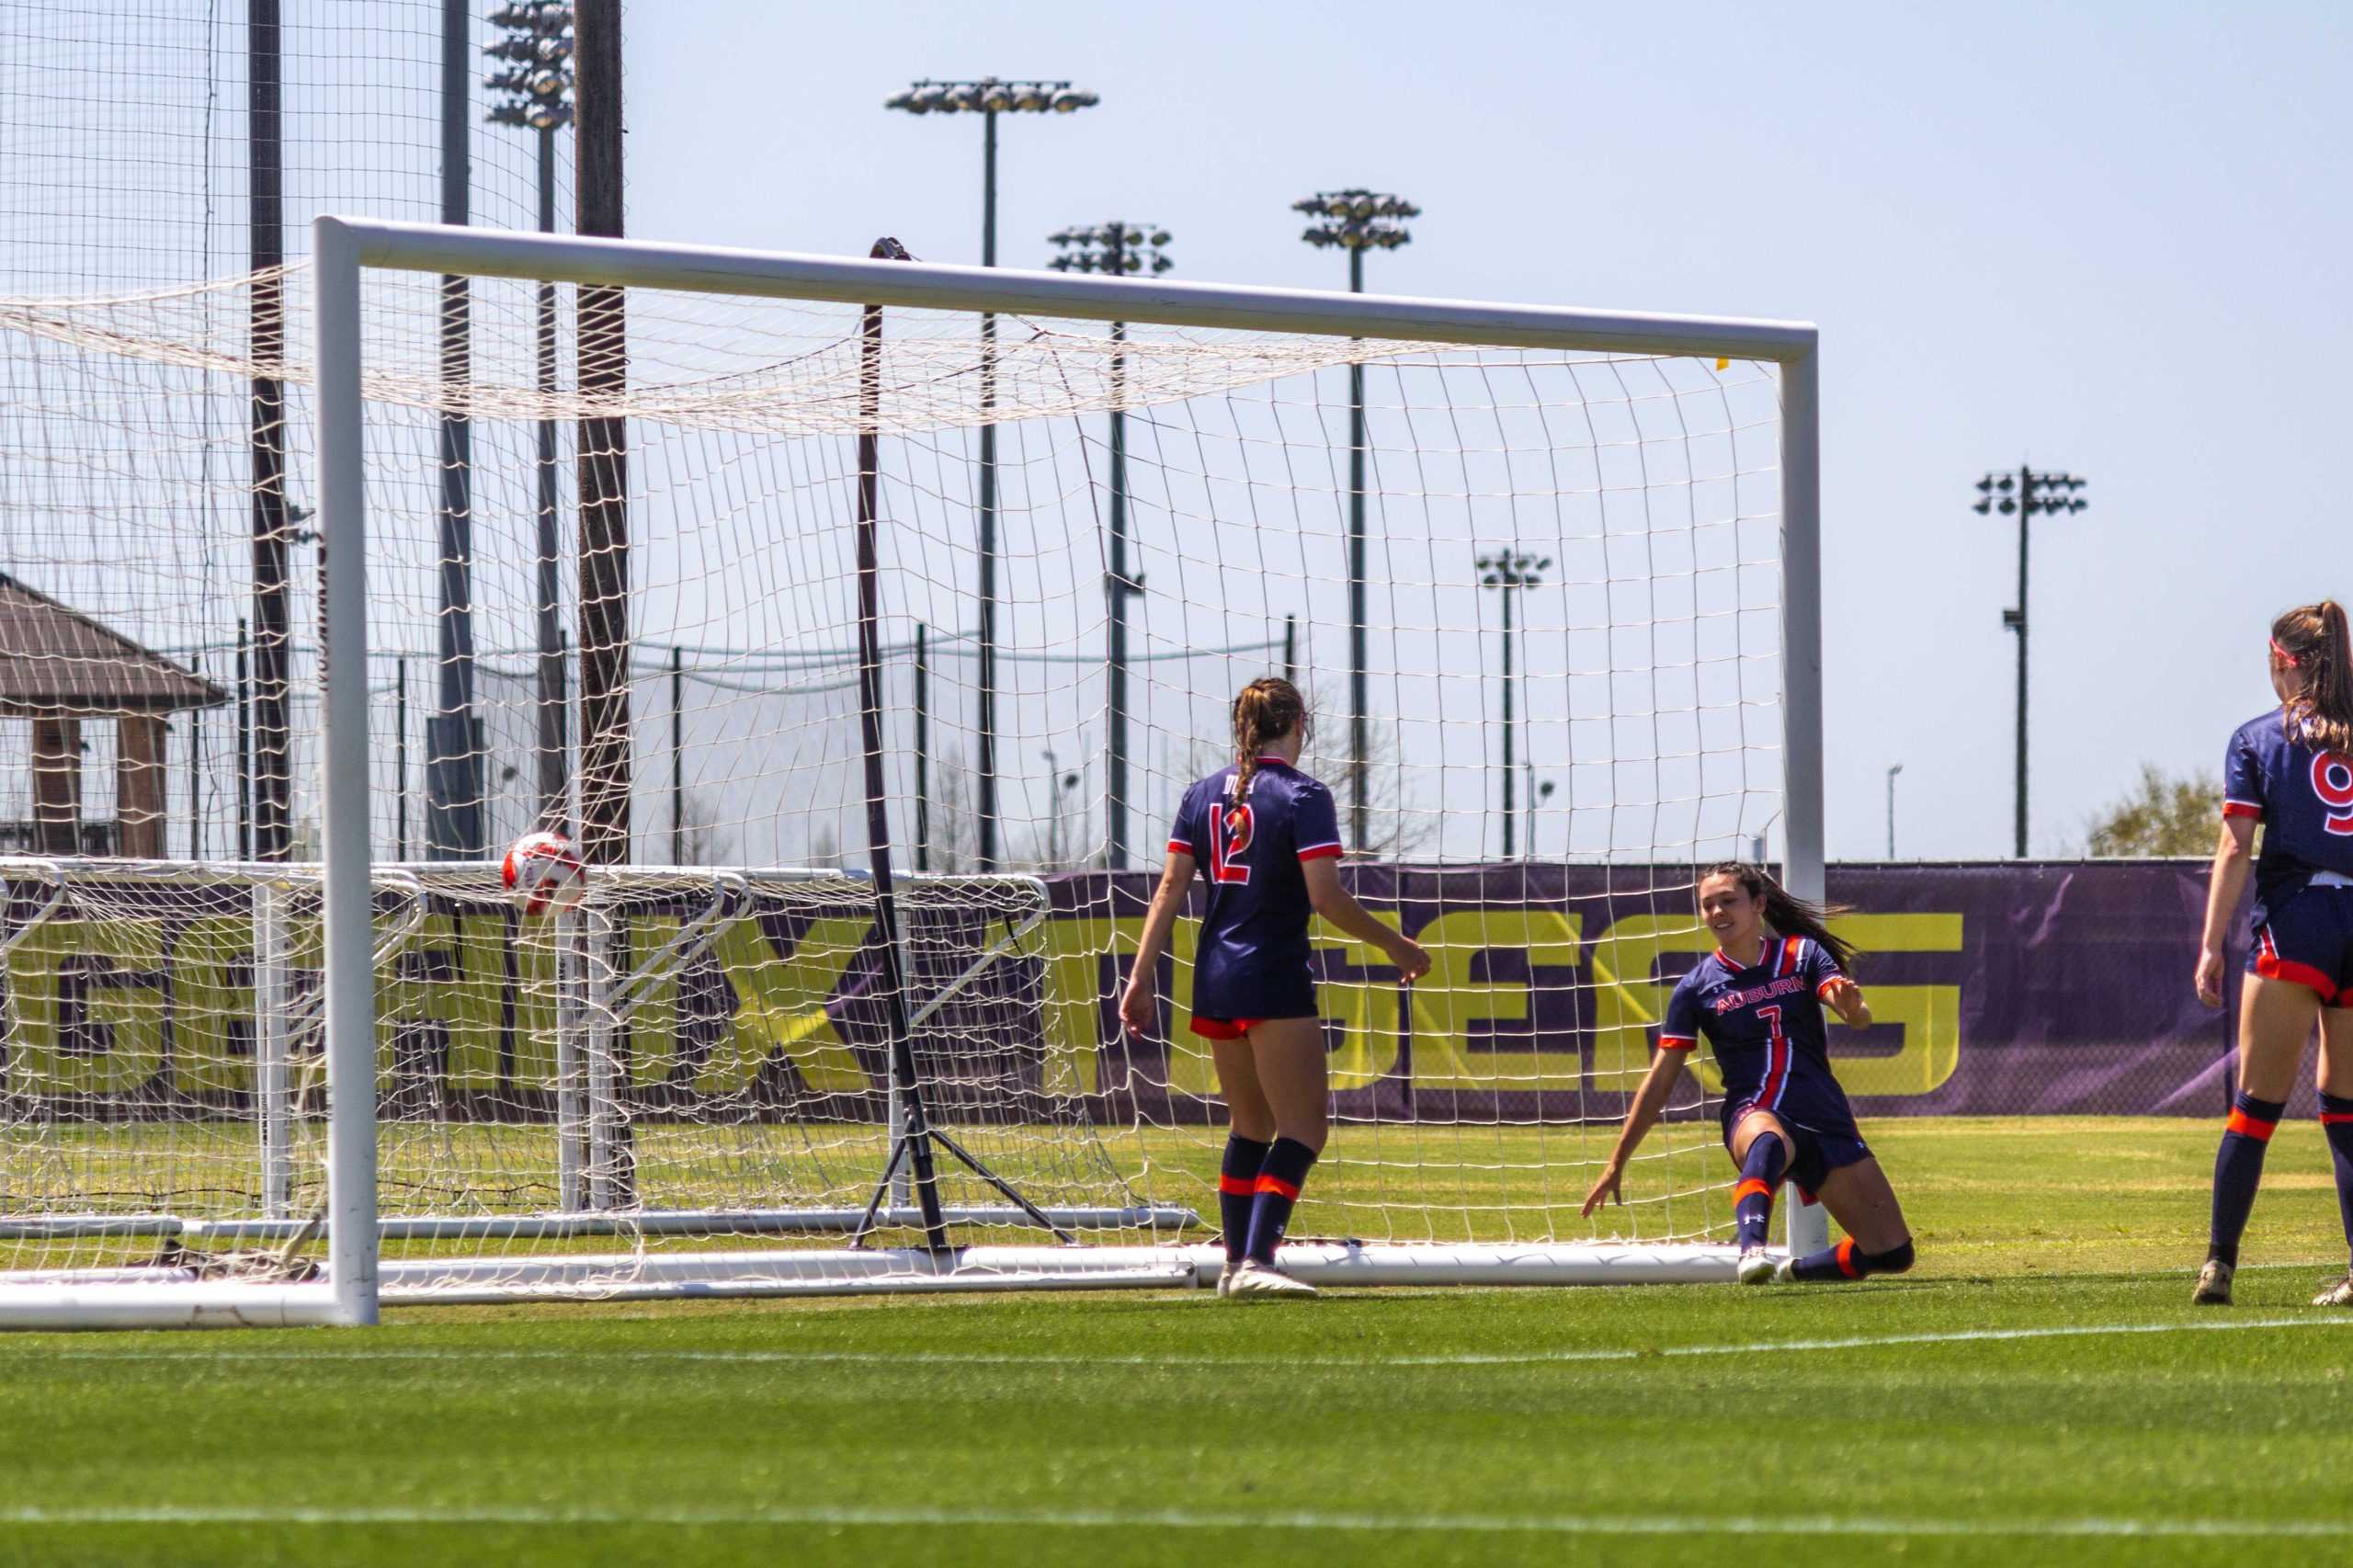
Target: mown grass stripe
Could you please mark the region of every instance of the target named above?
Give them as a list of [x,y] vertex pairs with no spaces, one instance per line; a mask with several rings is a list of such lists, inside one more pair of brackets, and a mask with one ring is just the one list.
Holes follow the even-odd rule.
[[1255,1513],[1173,1509],[1027,1510],[1000,1508],[782,1506],[742,1509],[654,1509],[493,1507],[372,1508],[142,1506],[0,1509],[0,1526],[345,1527],[358,1526],[704,1527],[977,1528],[1079,1529],[1283,1530],[1434,1534],[1535,1534],[1574,1536],[2027,1537],[2151,1539],[2341,1539],[2353,1535],[2353,1521],[2260,1518],[2148,1518],[2100,1516],[2038,1519],[2014,1517],[1980,1518],[1813,1515],[1787,1516],[1394,1514],[1308,1511]]

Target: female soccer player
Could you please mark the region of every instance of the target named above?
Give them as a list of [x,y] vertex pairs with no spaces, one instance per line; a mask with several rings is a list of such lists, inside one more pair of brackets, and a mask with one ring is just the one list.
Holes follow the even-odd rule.
[[1407,983],[1427,971],[1430,960],[1420,946],[1377,921],[1339,883],[1336,868],[1342,850],[1331,793],[1296,767],[1309,729],[1305,703],[1290,682],[1271,677],[1251,681],[1232,705],[1236,763],[1190,786],[1177,812],[1164,874],[1150,908],[1120,1010],[1127,1028],[1142,1037],[1156,1023],[1156,965],[1195,874],[1202,867],[1209,888],[1195,961],[1192,1030],[1210,1041],[1231,1125],[1219,1188],[1227,1261],[1218,1286],[1221,1296],[1313,1296],[1313,1288],[1276,1269],[1276,1252],[1302,1185],[1326,1140],[1326,1057],[1310,960],[1308,916],[1318,913],[1345,934],[1381,948]]
[[[1824,911],[1789,894],[1758,867],[1733,862],[1711,868],[1698,882],[1699,914],[1720,945],[1678,983],[1670,998],[1656,1053],[1608,1164],[1583,1203],[1587,1216],[1607,1198],[1623,1202],[1620,1186],[1627,1161],[1663,1110],[1699,1036],[1709,1039],[1725,1085],[1721,1118],[1723,1141],[1742,1176],[1734,1193],[1741,1282],[1856,1279],[1910,1269],[1915,1249],[1894,1193],[1861,1136],[1827,1060],[1824,1002],[1851,1028],[1868,1027],[1871,1015],[1860,990],[1847,975],[1853,949],[1826,928]],[[1785,1176],[1826,1205],[1847,1236],[1832,1248],[1776,1265],[1765,1250],[1772,1203]]]
[[[2265,1153],[2315,1018],[2320,1022],[2319,1108],[2330,1149],[2348,1249],[2353,1252],[2353,658],[2345,609],[2333,599],[2289,610],[2272,622],[2268,671],[2280,705],[2237,728],[2226,749],[2222,830],[2214,859],[2195,985],[2207,1006],[2222,1006],[2224,929],[2245,888],[2254,827],[2265,826],[2263,850],[2253,865],[2256,890],[2239,1024],[2238,1089],[2217,1154],[2208,1255],[2192,1296],[2197,1304],[2229,1305],[2240,1243],[2259,1183]],[[2314,1298],[2315,1305],[2353,1306],[2353,1271]]]

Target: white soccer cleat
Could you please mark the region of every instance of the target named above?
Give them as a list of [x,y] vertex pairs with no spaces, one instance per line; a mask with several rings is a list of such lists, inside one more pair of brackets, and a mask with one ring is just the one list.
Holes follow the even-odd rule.
[[1214,1287],[1216,1296],[1222,1298],[1231,1294],[1232,1283],[1239,1266],[1229,1261],[1222,1267]]
[[1246,1260],[1223,1283],[1223,1292],[1230,1299],[1312,1298],[1317,1294],[1315,1288],[1267,1266]]
[[2353,1307],[2353,1272],[2331,1283],[2313,1299],[2313,1305],[2326,1307]]
[[1773,1283],[1787,1284],[1798,1282],[1795,1273],[1796,1259],[1793,1256],[1781,1258],[1773,1267],[1770,1277]]
[[2232,1292],[2234,1267],[2217,1258],[2207,1262],[2200,1271],[2191,1303],[2197,1305],[2227,1306],[2232,1304]]
[[1776,1280],[1779,1271],[1777,1261],[1762,1247],[1745,1248],[1741,1252],[1736,1267],[1736,1277],[1740,1284],[1751,1286],[1761,1285]]

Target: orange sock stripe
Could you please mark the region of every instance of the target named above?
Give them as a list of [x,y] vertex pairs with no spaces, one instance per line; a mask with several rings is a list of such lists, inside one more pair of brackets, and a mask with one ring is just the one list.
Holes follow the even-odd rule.
[[1254,1191],[1257,1193],[1272,1193],[1291,1200],[1296,1200],[1300,1194],[1300,1187],[1269,1175],[1260,1175],[1256,1181]]
[[1860,1278],[1860,1273],[1855,1262],[1856,1245],[1852,1238],[1847,1238],[1838,1243],[1836,1260],[1842,1274],[1848,1278]]
[[2353,1124],[2353,1113],[2324,1112],[2318,1117],[2321,1124],[2325,1125]]
[[1253,1196],[1257,1189],[1257,1179],[1254,1177],[1241,1177],[1221,1175],[1218,1189],[1222,1195],[1233,1196]]
[[1763,1196],[1769,1199],[1776,1194],[1773,1186],[1759,1178],[1748,1178],[1742,1181],[1734,1189],[1733,1198],[1735,1205],[1752,1195]]
[[2226,1131],[2245,1135],[2267,1143],[2271,1138],[2278,1124],[2274,1121],[2259,1120],[2234,1108],[2226,1121]]

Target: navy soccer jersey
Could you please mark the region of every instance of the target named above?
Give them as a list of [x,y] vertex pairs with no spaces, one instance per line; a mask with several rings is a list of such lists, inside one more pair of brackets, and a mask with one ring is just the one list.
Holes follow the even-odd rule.
[[1209,889],[1197,949],[1192,1008],[1198,1017],[1215,1019],[1265,1019],[1313,1016],[1317,1011],[1307,931],[1312,912],[1302,863],[1342,854],[1334,801],[1326,787],[1273,756],[1258,758],[1246,801],[1235,799],[1236,767],[1229,767],[1190,786],[1180,806],[1168,847],[1195,857]]
[[1852,1112],[1828,1065],[1822,994],[1843,973],[1827,952],[1808,937],[1768,937],[1756,965],[1739,967],[1720,949],[1701,960],[1674,988],[1659,1040],[1662,1049],[1689,1051],[1703,1035],[1711,1045],[1724,1084],[1723,1115],[1727,1122],[1748,1106],[1774,1112],[1789,1122],[1813,1127],[1850,1127]]
[[2276,709],[2240,726],[2230,738],[2224,766],[2224,814],[2255,816],[2266,828],[2256,870],[2258,897],[2268,903],[2307,882],[2316,870],[2353,877],[2353,758],[2316,748],[2302,737],[2290,740],[2281,712]]
[[2353,758],[2314,747],[2300,734],[2291,740],[2280,710],[2275,710],[2242,725],[2231,737],[2225,762],[2223,813],[2254,818],[2264,825],[2263,845],[2256,865],[2256,892],[2247,965],[2249,971],[2309,986],[2328,1005],[2342,1005],[2353,985]]

